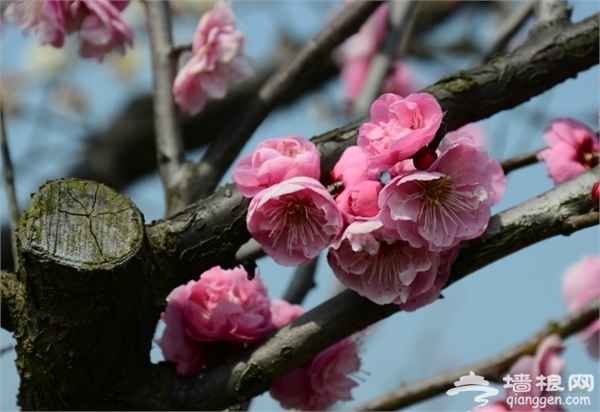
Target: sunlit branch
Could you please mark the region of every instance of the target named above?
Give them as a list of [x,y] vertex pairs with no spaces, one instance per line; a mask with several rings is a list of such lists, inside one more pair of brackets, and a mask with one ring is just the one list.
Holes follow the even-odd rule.
[[5,118],[2,110],[0,107],[0,143],[2,155],[4,180],[9,208],[9,224],[11,232],[11,244],[14,263],[14,270],[18,271],[19,267],[17,246],[16,243],[16,234],[19,218],[19,210],[14,181],[14,172],[11,159],[6,133]]
[[542,330],[527,340],[508,350],[486,360],[464,367],[443,373],[422,381],[402,386],[392,392],[359,407],[357,411],[388,411],[401,409],[443,393],[454,387],[454,383],[462,376],[468,375],[471,371],[478,375],[495,382],[502,383],[502,376],[521,356],[534,354],[538,346],[547,336],[555,334],[564,339],[583,329],[599,317],[600,300],[596,300],[557,322],[551,322]]

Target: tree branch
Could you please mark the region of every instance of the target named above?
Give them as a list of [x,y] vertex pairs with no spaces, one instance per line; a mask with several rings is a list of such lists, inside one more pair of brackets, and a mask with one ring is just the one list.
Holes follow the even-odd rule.
[[287,289],[283,298],[286,301],[292,304],[296,304],[301,305],[306,296],[316,285],[314,278],[319,258],[319,256],[316,258],[305,264],[298,267]]
[[362,116],[369,112],[369,109],[372,104],[381,93],[386,79],[395,61],[398,57],[398,46],[402,41],[405,50],[415,17],[418,10],[419,2],[414,0],[393,0],[390,2],[389,31],[382,49],[376,54],[371,63],[367,78],[359,96],[353,106],[354,114]]
[[502,376],[521,356],[534,354],[538,346],[547,336],[555,334],[564,339],[581,330],[598,318],[600,307],[600,300],[596,300],[557,322],[551,322],[542,330],[527,340],[512,348],[489,359],[464,367],[443,373],[428,379],[411,384],[402,386],[392,392],[359,407],[357,411],[388,411],[397,410],[446,392],[449,389],[454,388],[454,382],[460,377],[468,374],[472,371],[479,375],[496,382],[502,382]]
[[313,73],[314,69],[322,59],[330,54],[332,50],[350,35],[357,31],[367,18],[382,2],[376,1],[371,2],[356,2],[348,5],[338,17],[300,50],[289,63],[281,68],[260,90],[257,96],[247,103],[242,110],[211,145],[197,166],[202,182],[197,192],[191,194],[190,202],[204,198],[212,193],[227,170],[252,134],[277,104],[281,98],[299,83],[303,83]]
[[177,59],[172,57],[172,41],[170,8],[168,1],[151,1],[144,1],[152,58],[153,85],[154,95],[154,116],[156,133],[155,137],[158,168],[166,194],[167,214],[176,209],[181,189],[180,185],[185,159],[185,155],[182,136],[177,121],[177,111],[173,98],[172,89],[177,69]]
[[518,155],[511,158],[505,160],[501,162],[501,166],[505,174],[506,175],[511,172],[520,168],[534,164],[539,162],[537,156],[543,149],[538,150]]
[[535,5],[540,0],[523,0],[519,6],[512,12],[499,28],[494,41],[492,45],[485,55],[483,60],[486,61],[493,57],[496,53],[500,53],[504,51],[508,43],[513,37],[524,25],[533,14]]
[[542,0],[537,2],[535,10],[535,17],[536,21],[533,31],[545,26],[558,25],[564,24],[570,21],[572,9],[566,0]]
[[18,261],[18,252],[16,242],[16,232],[20,215],[19,210],[14,181],[14,173],[7,139],[4,114],[2,108],[0,108],[0,143],[3,163],[5,187],[9,209],[9,225],[11,233],[11,241],[12,255],[14,263],[14,270],[18,271],[19,266]]
[[[273,334],[260,346],[247,349],[219,366],[207,369],[195,378],[178,376],[173,367],[162,364],[154,367],[148,375],[147,385],[141,388],[136,400],[141,406],[177,410],[214,410],[223,409],[234,403],[241,403],[265,391],[279,378],[310,359],[334,343],[398,311],[397,305],[378,305],[348,289],[320,305]],[[463,278],[484,266],[544,239],[561,234],[560,228],[565,220],[590,207],[589,188],[598,178],[600,167],[596,168],[541,195],[493,217],[485,233],[479,238],[465,243],[453,267],[449,285]],[[152,405],[144,403],[144,397],[139,394],[151,393],[155,395]]]
[[[449,131],[489,116],[496,112],[511,108],[598,63],[598,14],[566,28],[548,29],[543,36],[532,36],[518,49],[468,71],[461,71],[423,90],[437,98],[446,115],[442,129]],[[197,277],[203,271],[217,265],[236,264],[235,256],[240,246],[250,239],[246,226],[246,214],[249,200],[240,195],[234,185],[228,184],[210,197],[166,220],[159,221],[147,227],[148,238],[152,244],[161,274],[153,280],[154,290],[157,301],[161,300],[175,287]],[[347,147],[356,144],[357,131],[361,124],[369,119],[364,118],[312,139],[321,153],[321,166],[324,183],[335,163]]]

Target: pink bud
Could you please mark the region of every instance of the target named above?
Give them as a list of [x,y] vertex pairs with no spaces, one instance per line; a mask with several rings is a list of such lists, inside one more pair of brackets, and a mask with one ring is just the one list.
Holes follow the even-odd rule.
[[417,170],[427,170],[433,163],[438,157],[435,151],[430,148],[426,146],[418,151],[413,157],[413,161],[414,165]]

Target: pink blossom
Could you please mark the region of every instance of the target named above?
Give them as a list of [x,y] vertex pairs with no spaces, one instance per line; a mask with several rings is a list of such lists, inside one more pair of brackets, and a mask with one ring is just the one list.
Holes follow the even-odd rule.
[[595,210],[599,210],[600,206],[600,182],[596,182],[593,186],[592,189],[591,196],[594,206],[593,206]]
[[442,153],[427,171],[417,171],[396,177],[386,184],[379,196],[379,205],[381,209],[379,216],[385,226],[397,232],[401,238],[416,248],[426,247],[433,251],[440,251],[456,246],[459,242],[480,236],[486,229],[491,213],[492,200],[489,194],[493,184],[488,155],[484,147],[466,143],[454,144]]
[[332,180],[336,182],[342,182],[346,188],[348,188],[358,183],[368,180],[378,181],[380,173],[368,168],[367,162],[367,158],[363,151],[358,146],[349,146],[344,152],[334,167],[330,175]]
[[334,199],[320,183],[314,179],[306,177],[296,177],[277,184],[258,193],[251,201],[247,216],[247,224],[249,232],[256,241],[262,245],[264,251],[277,263],[287,266],[296,266],[310,261],[339,238],[343,227],[343,221],[341,213],[337,207]]
[[6,15],[7,19],[22,27],[26,35],[31,29],[37,33],[40,44],[50,44],[56,47],[63,47],[65,35],[77,31],[81,40],[80,53],[81,57],[92,57],[101,62],[105,54],[114,50],[122,54],[125,52],[125,44],[132,45],[133,39],[133,31],[122,18],[120,13],[129,4],[129,0],[71,0],[67,1],[49,0],[16,0],[7,8]]
[[441,252],[439,257],[440,261],[433,285],[427,290],[419,294],[414,293],[408,298],[406,302],[399,305],[400,309],[407,312],[411,312],[430,304],[439,299],[442,290],[446,285],[451,273],[451,267],[458,256],[460,246],[459,245]]
[[303,176],[318,180],[320,176],[320,153],[311,141],[301,136],[294,135],[283,138],[276,138],[261,142],[253,153],[243,157],[232,174],[232,178],[236,184],[239,191],[246,197],[252,197],[262,190],[291,178]]
[[182,375],[187,375],[195,373],[201,370],[206,364],[200,343],[189,336],[186,332],[188,322],[184,313],[184,309],[189,298],[189,291],[186,285],[182,285],[173,290],[167,297],[167,306],[161,318],[166,325],[162,337],[156,341],[162,350],[165,360],[177,363],[177,372]]
[[[443,151],[455,144],[472,144],[486,148],[486,137],[485,132],[481,127],[473,123],[464,126],[453,132],[447,133],[439,146],[439,150]],[[500,202],[504,195],[506,187],[506,177],[500,163],[492,157],[488,155],[488,165],[492,174],[492,184],[488,191],[493,207]]]
[[192,50],[193,55],[189,62],[183,67],[176,77],[173,88],[175,100],[181,109],[192,115],[200,112],[209,98],[219,99],[224,97],[230,85],[240,83],[252,74],[252,70],[243,55],[244,41],[244,34],[234,25],[235,17],[227,2],[217,2],[212,10],[204,14],[198,24],[194,37]]
[[[563,277],[563,298],[569,312],[573,312],[593,301],[600,298],[600,256],[587,256],[577,263],[568,268]],[[593,358],[600,358],[599,344],[600,336],[600,320],[597,319],[577,336],[586,341],[588,351]]]
[[347,375],[357,372],[360,368],[361,361],[358,355],[358,335],[341,341],[325,350],[310,361],[281,378],[270,389],[271,396],[280,402],[281,406],[287,409],[293,409],[309,411],[323,411],[334,405],[338,401],[348,401],[353,399],[350,391],[359,384]]
[[374,181],[366,180],[345,189],[336,197],[336,202],[343,216],[346,223],[351,223],[358,219],[360,220],[372,218],[377,216],[379,212],[378,201],[378,196],[384,185],[378,181]]
[[42,45],[50,44],[55,47],[61,47],[64,43],[64,38],[68,31],[67,15],[69,2],[61,0],[15,0],[7,6],[4,16],[8,21],[21,27],[26,35],[33,30],[37,35],[39,43]]
[[544,133],[543,138],[549,148],[538,154],[538,159],[545,161],[548,168],[548,173],[556,185],[571,179],[583,173],[598,164],[598,153],[600,150],[600,143],[597,135],[587,126],[573,119],[565,118],[558,118],[553,120],[551,125]]
[[271,319],[273,326],[277,329],[279,329],[291,322],[300,316],[305,312],[302,306],[291,304],[283,300],[276,299],[271,302]]
[[[566,365],[560,356],[565,347],[561,338],[557,335],[549,335],[539,344],[534,356],[529,355],[523,356],[510,368],[508,375],[504,378],[506,391],[506,402],[510,406],[510,410],[517,411],[554,411],[561,410],[558,405],[546,405],[543,401],[539,402],[543,397],[554,396],[557,392],[549,392],[532,382],[529,391],[514,391],[513,380],[515,375],[522,374],[528,375],[532,378],[542,376],[547,377],[551,375],[560,375],[564,370]],[[518,397],[531,397],[534,402],[538,401],[538,404],[519,405]]]
[[[259,277],[248,281],[246,271],[241,267],[229,270],[214,267],[202,274],[199,281],[192,281],[173,290],[167,298],[168,305],[161,318],[167,324],[162,337],[158,342],[162,349],[166,360],[176,362],[178,373],[188,374],[197,372],[205,366],[214,363],[216,352],[230,352],[241,347],[245,344],[260,340],[272,331],[270,304],[265,287]],[[214,345],[218,341],[226,341]]]
[[69,7],[70,19],[70,31],[77,30],[82,43],[80,47],[80,56],[85,57],[92,57],[101,62],[105,54],[115,51],[121,54],[125,54],[125,45],[133,46],[133,31],[120,15],[121,11],[129,4],[129,0],[74,0]]
[[425,93],[417,94],[412,94],[405,98],[389,93],[383,95],[374,102],[370,109],[371,121],[360,126],[357,144],[366,154],[371,167],[379,171],[385,171],[399,162],[411,157],[420,149],[432,141],[442,121],[442,112],[440,106],[434,97]]
[[395,233],[383,227],[382,223],[378,221],[357,222],[349,225],[344,234],[343,239],[331,248],[328,257],[328,261],[336,277],[345,285],[378,304],[394,303],[398,304],[407,303],[411,298],[426,293],[433,287],[439,263],[439,254],[431,252],[425,248],[416,249],[411,247],[408,243],[398,239]]

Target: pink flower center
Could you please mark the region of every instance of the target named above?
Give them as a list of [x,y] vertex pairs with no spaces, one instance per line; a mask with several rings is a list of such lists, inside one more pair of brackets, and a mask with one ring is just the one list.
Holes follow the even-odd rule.
[[[369,285],[373,282],[373,277],[377,277],[378,285],[382,285],[382,280],[385,276],[388,280],[392,280],[396,289],[400,289],[402,286],[398,275],[403,271],[404,263],[403,263],[406,257],[397,241],[391,244],[381,240],[379,251],[372,259],[368,269],[366,271],[369,275],[368,283]],[[386,284],[388,283],[384,280]]]
[[294,158],[298,155],[304,152],[302,148],[293,140],[282,140],[277,146],[277,150],[283,155],[289,157]]
[[421,197],[426,205],[427,203],[427,207],[435,206],[439,206],[444,203],[448,195],[449,189],[447,183],[451,180],[451,176],[446,176],[446,177],[422,183],[422,190]]
[[578,161],[581,164],[588,170],[592,169],[594,167],[599,164],[599,152],[594,152],[593,147],[594,143],[591,136],[586,136],[582,143],[577,151],[579,156]]
[[266,214],[273,228],[268,236],[273,239],[273,247],[276,248],[282,236],[286,237],[286,247],[290,256],[292,256],[293,251],[298,249],[298,244],[301,243],[304,251],[308,252],[307,245],[313,245],[317,237],[320,238],[321,242],[327,243],[321,233],[322,229],[321,226],[325,219],[325,212],[321,209],[316,207],[311,203],[304,199],[288,197],[287,199],[280,199],[279,204],[272,209]]

